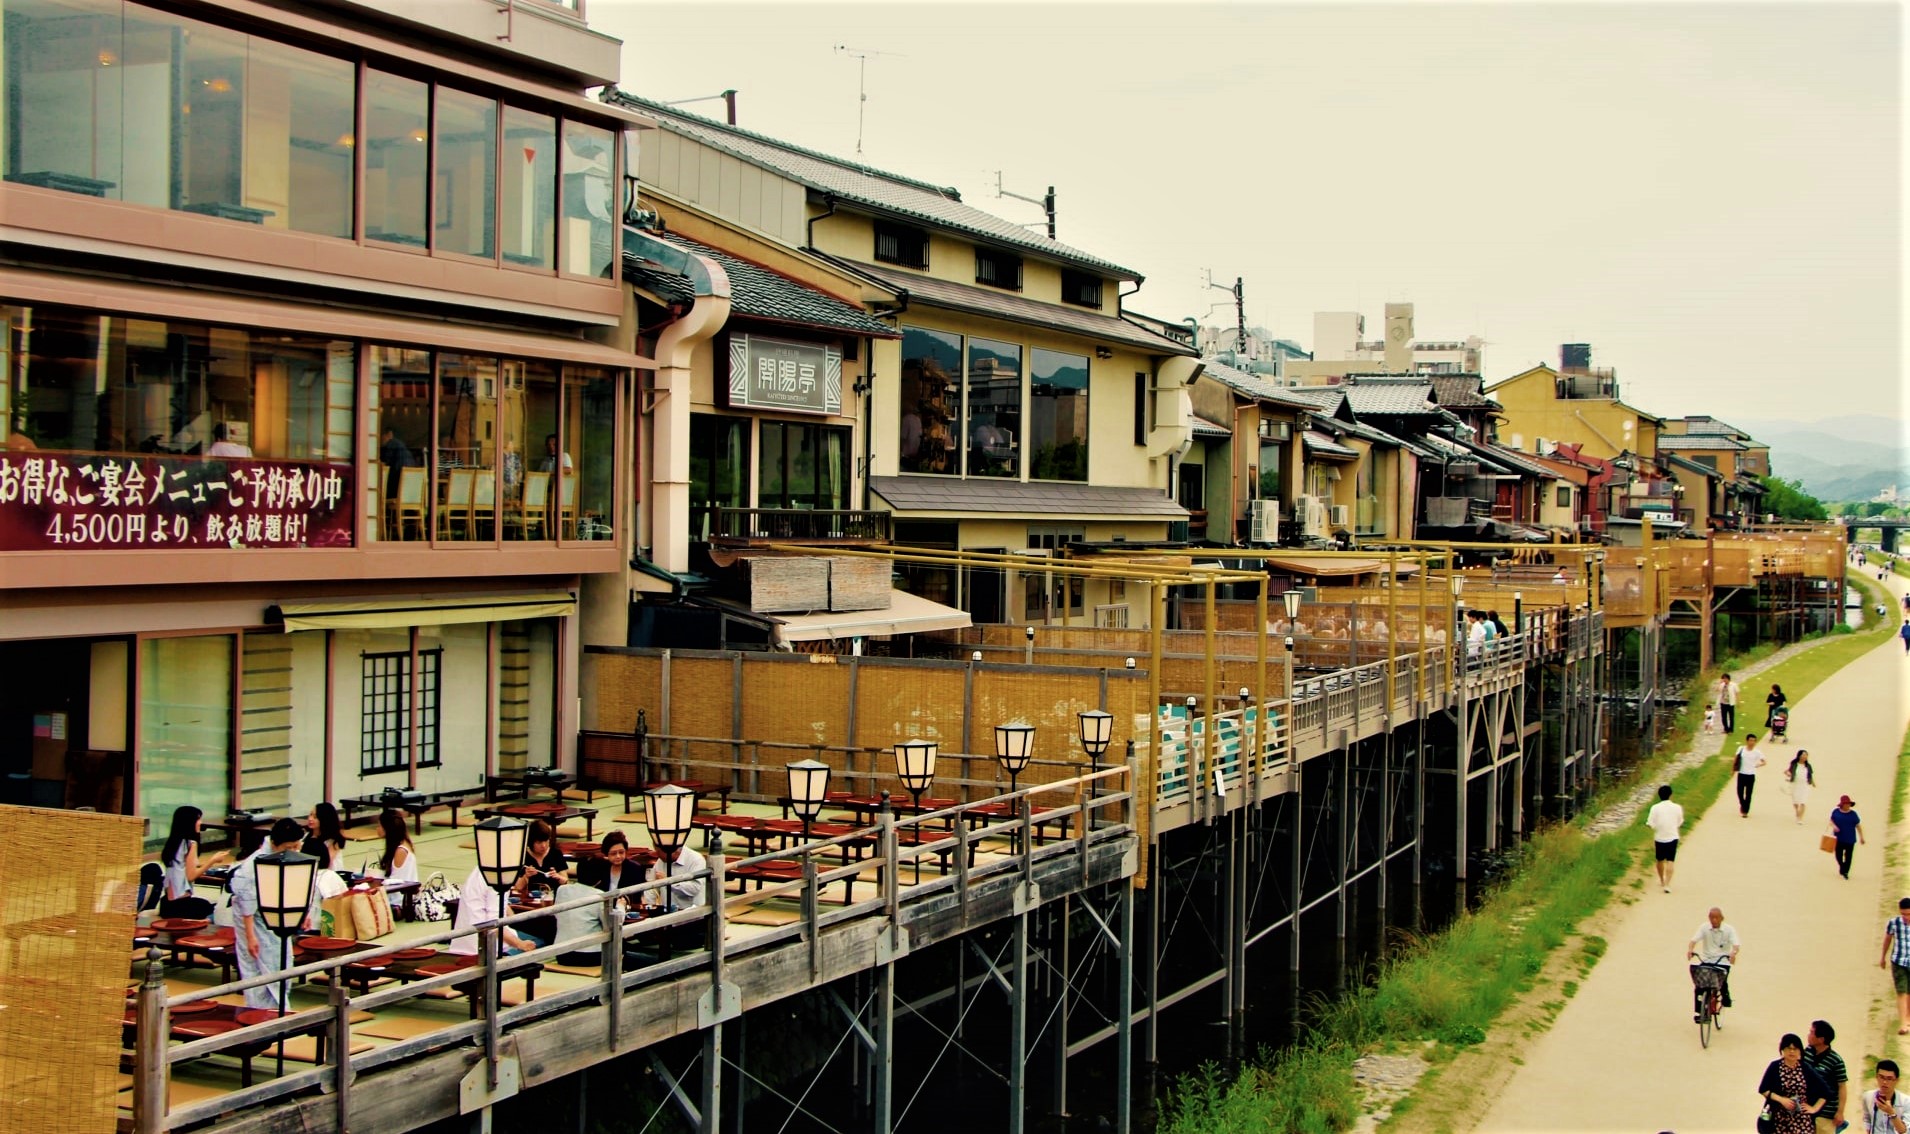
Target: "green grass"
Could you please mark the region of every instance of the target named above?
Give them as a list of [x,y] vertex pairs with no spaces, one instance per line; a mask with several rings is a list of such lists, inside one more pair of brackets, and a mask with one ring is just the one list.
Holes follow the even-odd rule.
[[[1231,1078],[1211,1064],[1180,1080],[1167,1094],[1159,1128],[1162,1134],[1228,1134],[1253,1130],[1327,1134],[1349,1128],[1359,1112],[1361,1092],[1352,1075],[1353,1063],[1363,1050],[1411,1048],[1432,1040],[1430,1078],[1461,1049],[1482,1042],[1499,1016],[1534,986],[1550,955],[1569,940],[1583,921],[1608,904],[1639,858],[1650,832],[1639,822],[1594,838],[1585,830],[1598,813],[1654,777],[1690,742],[1701,723],[1705,690],[1716,683],[1718,673],[1756,661],[1777,648],[1767,646],[1722,660],[1719,667],[1691,679],[1689,703],[1680,711],[1658,756],[1642,764],[1631,785],[1608,785],[1574,822],[1543,827],[1525,844],[1516,869],[1472,912],[1462,912],[1444,931],[1412,943],[1389,959],[1366,987],[1314,1007],[1304,1038],[1287,1049],[1264,1055]],[[1781,683],[1793,703],[1892,632],[1896,619],[1872,620],[1867,613],[1866,630],[1831,638],[1756,677],[1758,684]],[[1728,761],[1707,758],[1673,779],[1675,793],[1692,813],[1700,813],[1719,797],[1732,773]],[[1581,938],[1578,971],[1588,973],[1605,951],[1604,938]],[[1557,999],[1540,1005],[1549,1021],[1564,1003]],[[1851,576],[1868,595],[1881,595],[1874,583]],[[1577,982],[1565,981],[1558,991],[1567,999],[1577,992]],[[1392,1108],[1399,1115],[1415,1102],[1411,1095]],[[1901,808],[1905,760],[1895,807]],[[1718,752],[1730,742],[1720,736]]]

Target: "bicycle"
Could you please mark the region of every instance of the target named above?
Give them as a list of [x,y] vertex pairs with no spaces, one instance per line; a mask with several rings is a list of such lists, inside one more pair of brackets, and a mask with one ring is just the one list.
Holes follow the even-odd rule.
[[1708,1048],[1712,1030],[1721,1026],[1722,991],[1730,966],[1712,963],[1698,963],[1690,966],[1694,987],[1694,1017],[1699,1029],[1701,1047]]

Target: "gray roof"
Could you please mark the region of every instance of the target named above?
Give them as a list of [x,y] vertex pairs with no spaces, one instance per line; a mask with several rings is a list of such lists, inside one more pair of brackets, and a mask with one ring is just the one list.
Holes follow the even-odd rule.
[[1345,387],[1340,385],[1330,386],[1302,386],[1285,388],[1283,392],[1286,396],[1297,399],[1311,406],[1316,412],[1326,416],[1335,416],[1345,401]]
[[1728,434],[1741,439],[1747,439],[1751,436],[1746,432],[1721,420],[1705,415],[1688,415],[1681,419],[1667,419],[1667,424],[1671,421],[1683,421],[1685,435],[1707,435]]
[[1392,446],[1408,450],[1420,456],[1432,456],[1429,450],[1424,449],[1407,440],[1385,432],[1364,423],[1350,422],[1339,419],[1335,419],[1328,423],[1333,432],[1358,437],[1379,444]]
[[1477,407],[1500,408],[1500,403],[1482,393],[1482,378],[1475,374],[1456,374],[1452,375],[1433,375],[1427,376],[1435,392],[1435,400],[1442,406],[1448,409]]
[[1434,388],[1430,382],[1420,381],[1401,382],[1391,381],[1356,380],[1341,386],[1355,415],[1408,416],[1440,416],[1441,409],[1434,401]]
[[1193,423],[1192,427],[1195,435],[1209,437],[1229,438],[1233,435],[1230,427],[1195,414],[1192,419]]
[[1527,455],[1503,445],[1495,443],[1484,445],[1462,442],[1468,447],[1515,472],[1537,478],[1551,480],[1562,479],[1557,471],[1532,461]]
[[1307,430],[1303,436],[1304,447],[1307,451],[1318,453],[1322,455],[1344,459],[1357,459],[1360,455],[1358,451],[1339,444],[1327,434],[1313,430]]
[[1066,333],[1101,342],[1120,343],[1163,355],[1196,356],[1194,350],[1122,319],[1066,305],[1044,303],[994,289],[948,281],[933,277],[818,253],[824,259],[857,271],[880,285],[908,293],[910,305],[925,305],[966,312]]
[[[832,296],[810,286],[722,250],[676,233],[660,234],[657,238],[718,262],[727,273],[732,289],[732,315],[777,323],[833,329],[872,337],[899,338],[897,330],[871,317],[861,306]],[[695,298],[690,280],[667,269],[626,254],[624,262],[625,278],[669,302],[693,302]]]
[[1710,478],[1723,479],[1725,474],[1715,468],[1679,456],[1672,452],[1667,452],[1662,455],[1666,461],[1672,465],[1705,475]]
[[1475,461],[1489,471],[1510,473],[1510,467],[1493,458],[1484,455],[1467,445],[1437,433],[1426,432],[1415,440],[1437,454],[1440,458],[1451,461]]
[[1701,434],[1697,435],[1660,433],[1657,446],[1662,450],[1742,451],[1748,447],[1735,438],[1724,434]]
[[1316,404],[1310,400],[1292,396],[1292,388],[1280,386],[1266,377],[1222,363],[1210,357],[1202,358],[1202,371],[1237,392],[1250,397],[1295,408],[1312,409]]
[[962,203],[958,191],[897,175],[685,112],[681,109],[619,91],[607,99],[645,112],[663,128],[728,153],[742,161],[774,171],[809,188],[878,211],[961,232],[1128,279],[1142,279],[1138,273]]
[[994,479],[933,476],[871,476],[870,487],[898,513],[983,513],[1005,518],[1056,519],[1089,518],[1155,520],[1185,520],[1190,513],[1156,489],[1047,482],[1020,482]]

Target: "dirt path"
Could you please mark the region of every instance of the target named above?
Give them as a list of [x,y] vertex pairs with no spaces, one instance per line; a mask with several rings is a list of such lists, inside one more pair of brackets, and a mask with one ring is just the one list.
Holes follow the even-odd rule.
[[[1790,743],[1769,745],[1750,817],[1742,819],[1730,789],[1685,832],[1671,895],[1652,885],[1601,920],[1607,949],[1546,1032],[1522,1044],[1522,1064],[1491,1095],[1477,1129],[1494,1134],[1578,1131],[1740,1132],[1749,1129],[1759,1105],[1755,1084],[1783,1032],[1804,1033],[1813,1018],[1826,1018],[1840,1030],[1838,1049],[1859,1073],[1875,1037],[1866,1020],[1884,977],[1876,967],[1884,873],[1883,856],[1895,755],[1910,714],[1910,662],[1894,637],[1838,672],[1794,707]],[[1733,987],[1736,1003],[1708,1049],[1701,1049],[1691,1015],[1684,946],[1714,904],[1744,939]],[[1816,847],[1829,810],[1844,792],[1855,798],[1871,843],[1858,849],[1851,881],[1839,880],[1832,859]],[[1795,824],[1783,771],[1799,743],[1811,750],[1818,780],[1803,826]],[[1891,590],[1902,595],[1905,580],[1892,579]]]

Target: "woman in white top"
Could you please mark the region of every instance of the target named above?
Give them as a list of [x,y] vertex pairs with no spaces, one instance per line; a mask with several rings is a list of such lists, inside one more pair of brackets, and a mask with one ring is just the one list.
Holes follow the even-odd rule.
[[212,912],[212,903],[193,894],[193,886],[205,870],[230,860],[227,851],[216,852],[201,861],[197,854],[202,825],[202,811],[197,807],[186,805],[175,810],[168,837],[162,849],[161,860],[165,875],[165,887],[158,911],[161,918],[208,918]]
[[[419,881],[417,858],[402,812],[388,808],[380,812],[378,823],[386,846],[374,872],[388,883]],[[393,905],[403,904],[403,895],[392,894],[388,896]]]
[[320,860],[324,869],[345,870],[344,849],[346,840],[336,807],[326,800],[313,806],[303,826],[309,833],[301,848],[302,852]]
[[1802,825],[1811,790],[1814,785],[1814,773],[1807,750],[1799,749],[1786,771],[1785,778],[1789,783],[1797,824]]

